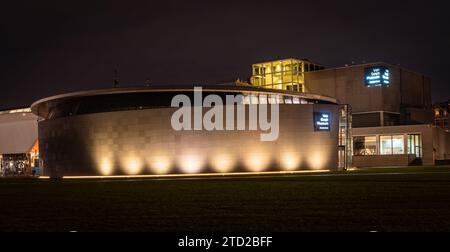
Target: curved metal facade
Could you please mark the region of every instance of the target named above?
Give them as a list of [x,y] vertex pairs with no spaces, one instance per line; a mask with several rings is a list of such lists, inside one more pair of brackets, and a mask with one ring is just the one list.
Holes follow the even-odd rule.
[[[260,142],[261,131],[174,131],[171,126],[171,116],[178,108],[160,106],[132,108],[106,112],[96,112],[94,108],[91,113],[65,114],[51,118],[49,111],[49,107],[57,108],[68,101],[79,101],[80,97],[64,97],[54,100],[47,100],[33,104],[33,109],[36,113],[38,107],[46,107],[45,113],[40,116],[48,118],[39,122],[39,132],[40,154],[43,164],[44,174],[56,178],[66,176],[168,174],[182,174],[280,171],[336,169],[338,164],[338,105],[331,102],[317,99],[304,104],[279,104],[279,139],[272,142]],[[314,131],[314,112],[328,112],[331,116],[331,131]],[[248,125],[248,105],[246,105],[246,125]]]

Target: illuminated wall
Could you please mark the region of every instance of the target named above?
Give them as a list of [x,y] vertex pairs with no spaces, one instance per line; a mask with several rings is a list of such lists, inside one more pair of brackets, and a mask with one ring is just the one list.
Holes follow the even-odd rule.
[[[81,115],[42,121],[39,124],[40,149],[46,175],[54,177],[69,176],[163,174],[207,173],[283,171],[333,169],[337,168],[338,124],[338,106],[325,104],[280,105],[280,138],[273,142],[260,142],[260,131],[174,131],[171,127],[170,120],[175,108],[161,108],[100,113]],[[314,131],[313,112],[328,112],[331,116],[331,131]]]

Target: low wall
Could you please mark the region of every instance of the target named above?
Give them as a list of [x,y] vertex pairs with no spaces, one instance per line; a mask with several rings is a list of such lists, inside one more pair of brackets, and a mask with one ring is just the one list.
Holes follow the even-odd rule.
[[362,156],[354,156],[353,159],[353,166],[361,168],[366,167],[375,167],[398,166],[407,166],[411,164],[411,162],[417,157],[414,155],[410,155],[405,154],[401,155],[384,155]]

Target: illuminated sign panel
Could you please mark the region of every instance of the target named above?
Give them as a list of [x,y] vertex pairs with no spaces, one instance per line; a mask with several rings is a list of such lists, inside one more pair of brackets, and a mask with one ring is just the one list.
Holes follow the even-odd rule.
[[327,112],[315,112],[314,115],[314,127],[315,131],[331,131],[331,113]]
[[390,84],[390,69],[386,67],[371,67],[365,69],[365,76],[364,74],[365,81],[365,85],[368,87],[378,87],[389,86]]

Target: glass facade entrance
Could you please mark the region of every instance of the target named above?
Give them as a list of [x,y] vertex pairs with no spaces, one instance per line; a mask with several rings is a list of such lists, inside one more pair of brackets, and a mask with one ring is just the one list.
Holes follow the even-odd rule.
[[407,146],[408,150],[408,154],[414,154],[418,157],[422,157],[422,139],[420,134],[409,134],[408,137],[408,141]]

